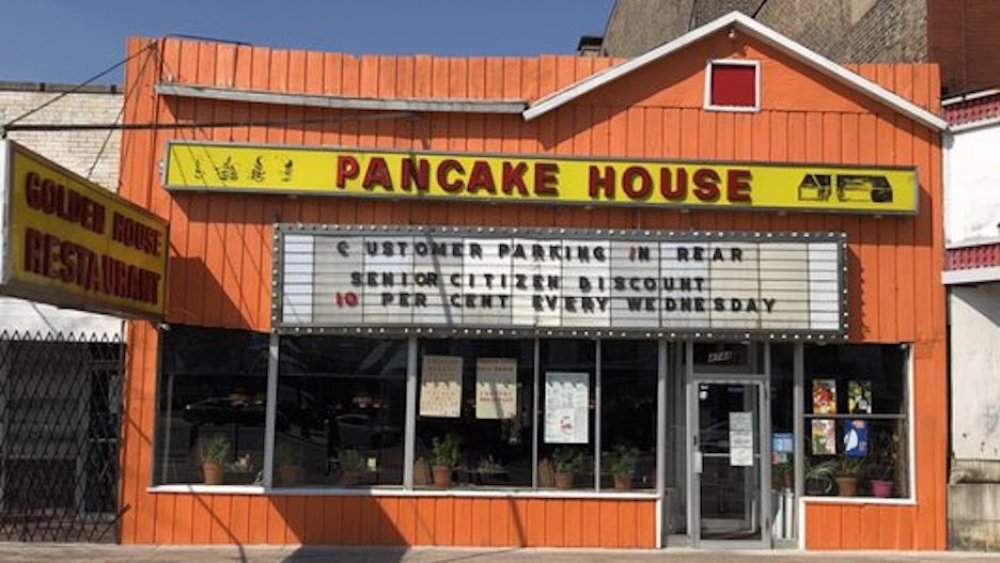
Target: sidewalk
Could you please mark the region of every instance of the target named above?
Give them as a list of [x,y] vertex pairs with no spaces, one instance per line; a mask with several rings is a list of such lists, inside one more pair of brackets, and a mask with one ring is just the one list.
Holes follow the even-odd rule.
[[432,548],[399,549],[268,547],[235,547],[231,546],[193,547],[156,547],[77,544],[30,544],[0,543],[0,561],[7,563],[88,561],[93,562],[161,562],[166,563],[211,562],[242,562],[265,563],[290,562],[337,562],[488,563],[539,561],[543,557],[546,563],[625,561],[663,561],[682,563],[715,563],[766,562],[770,563],[815,562],[859,563],[878,562],[948,563],[1000,561],[1000,553],[990,554],[959,552],[849,552],[747,551],[707,551],[684,549],[661,551],[569,550],[539,549],[504,549],[482,550]]

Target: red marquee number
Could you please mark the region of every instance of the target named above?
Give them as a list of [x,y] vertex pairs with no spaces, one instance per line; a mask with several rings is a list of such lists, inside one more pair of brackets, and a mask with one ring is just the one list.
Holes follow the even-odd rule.
[[336,306],[341,307],[346,306],[352,308],[358,306],[358,298],[355,292],[339,293],[338,291],[335,295]]

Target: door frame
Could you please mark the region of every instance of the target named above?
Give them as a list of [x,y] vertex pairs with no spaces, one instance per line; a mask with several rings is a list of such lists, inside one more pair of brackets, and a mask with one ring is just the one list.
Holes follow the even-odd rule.
[[[769,485],[771,481],[771,435],[770,376],[770,347],[768,342],[759,343],[763,351],[763,365],[762,374],[752,370],[744,373],[697,371],[694,366],[694,341],[687,341],[685,348],[685,369],[687,410],[686,423],[687,483],[687,531],[691,546],[697,548],[729,549],[736,548],[757,548],[770,549],[773,545],[771,525],[771,493]],[[698,384],[712,384],[726,384],[755,385],[758,389],[758,411],[760,464],[759,499],[759,513],[761,532],[761,540],[701,540],[700,473],[695,471],[697,462],[695,455],[699,429],[699,417]]]

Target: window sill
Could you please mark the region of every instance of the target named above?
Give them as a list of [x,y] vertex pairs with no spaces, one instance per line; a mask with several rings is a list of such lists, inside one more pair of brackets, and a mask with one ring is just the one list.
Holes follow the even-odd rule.
[[611,492],[546,490],[504,489],[426,489],[404,490],[400,488],[330,488],[326,487],[268,488],[262,486],[232,485],[175,484],[148,487],[146,492],[154,494],[217,494],[283,496],[382,496],[415,497],[522,498],[589,499],[626,500],[658,500],[658,494],[654,491]]
[[800,502],[814,504],[833,504],[864,505],[914,506],[917,504],[915,498],[894,498],[862,497],[805,496],[800,498]]

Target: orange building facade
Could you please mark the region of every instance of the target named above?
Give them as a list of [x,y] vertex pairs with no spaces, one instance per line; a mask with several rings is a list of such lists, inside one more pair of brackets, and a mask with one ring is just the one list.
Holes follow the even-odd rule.
[[[653,548],[673,545],[774,545],[809,549],[944,549],[947,448],[945,305],[941,279],[941,127],[934,65],[861,65],[842,69],[736,13],[631,61],[551,55],[531,58],[441,58],[431,56],[355,56],[165,38],[129,40],[125,124],[157,124],[157,129],[126,130],[122,141],[122,195],[170,222],[166,317],[161,325],[136,320],[129,325],[121,481],[122,543],[161,544],[325,544]],[[345,300],[351,291],[309,296],[310,319],[292,318],[295,245],[308,240],[311,283],[319,284],[321,238],[349,228],[355,232],[328,243],[334,264],[339,249],[367,248],[350,236],[408,236],[414,253],[422,236],[479,237],[484,248],[514,254],[520,236],[547,252],[558,239],[562,258],[653,241],[665,261],[721,250],[738,271],[751,259],[746,245],[772,238],[788,245],[820,240],[827,247],[755,247],[757,297],[723,297],[711,325],[700,325],[698,297],[667,297],[668,285],[724,284],[733,279],[668,274],[664,261],[650,278],[657,296],[626,310],[638,313],[648,305],[658,324],[617,330],[615,290],[610,293],[610,325],[567,322],[584,298],[560,295],[561,321],[546,325],[548,301],[524,301],[535,312],[526,326],[508,327],[490,316],[422,320],[400,303],[401,293],[415,301],[420,282],[393,278],[405,291],[372,292],[359,297],[363,315],[344,305],[321,316],[320,299]],[[806,320],[765,316],[796,299],[763,271],[803,270]],[[449,488],[431,487],[437,438],[460,434]],[[345,288],[389,285],[384,270],[343,273]],[[503,399],[480,388],[493,361],[495,384],[514,395]],[[202,467],[217,456],[225,476],[212,485]],[[559,469],[575,468],[572,489],[556,487]],[[786,266],[762,265],[767,252],[789,252]],[[790,192],[774,195],[774,204],[758,205],[788,177]],[[834,478],[859,476],[852,497]],[[616,488],[611,474],[623,465],[629,483]],[[463,261],[475,259],[474,242],[462,239]],[[829,262],[792,263],[829,250]],[[604,191],[610,170],[618,182],[614,198]],[[409,189],[404,189],[402,160],[412,164]],[[296,150],[316,148],[315,164]],[[311,170],[329,185],[298,176]]]

